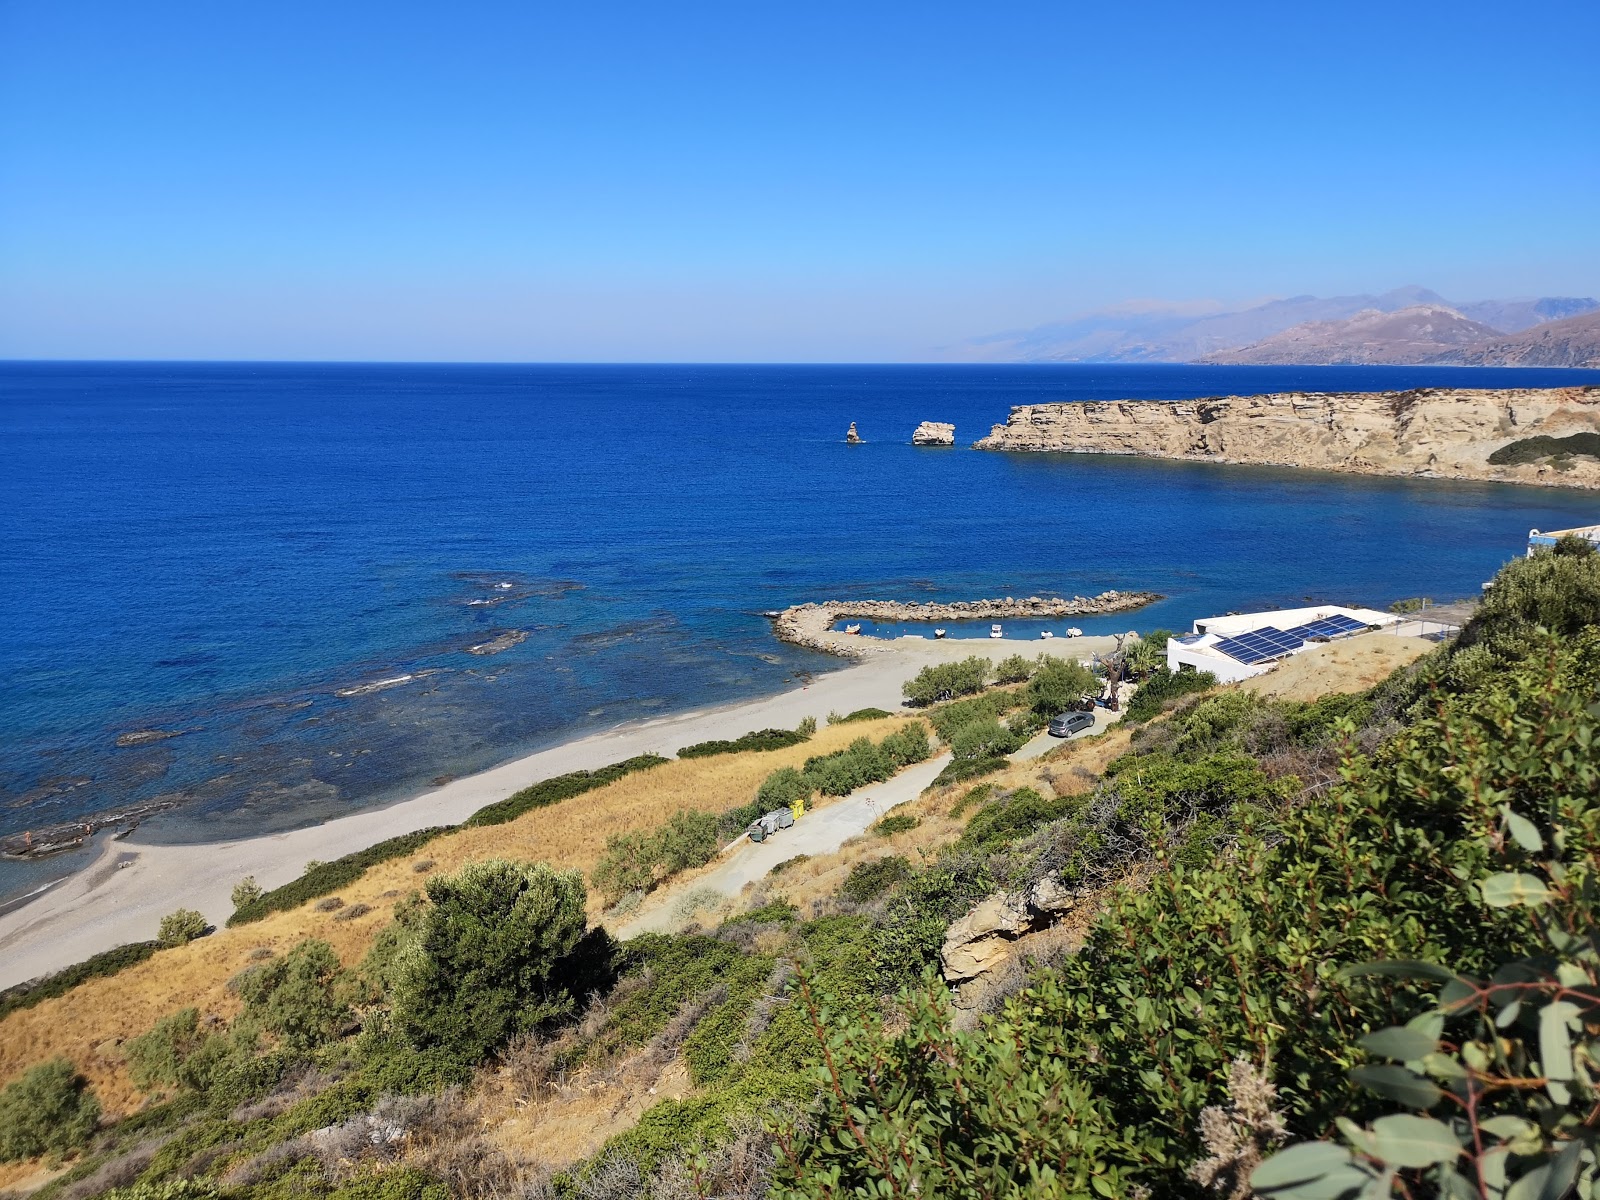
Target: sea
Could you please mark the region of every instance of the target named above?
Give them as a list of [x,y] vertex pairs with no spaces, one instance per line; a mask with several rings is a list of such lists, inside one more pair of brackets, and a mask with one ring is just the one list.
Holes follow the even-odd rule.
[[[138,830],[141,840],[212,841],[286,830],[391,801],[574,736],[642,718],[779,691],[842,663],[775,640],[764,612],[831,598],[958,599],[1152,589],[1166,598],[1137,613],[1071,622],[1089,633],[1181,627],[1207,614],[1321,600],[1383,607],[1405,596],[1466,597],[1525,546],[1527,532],[1600,521],[1600,495],[1582,491],[1088,456],[984,453],[967,448],[1018,404],[1085,399],[1166,399],[1270,391],[1597,383],[1600,372],[1446,368],[1233,368],[1160,365],[694,366],[8,362],[0,376],[0,838],[140,803],[173,805]],[[21,896],[81,864],[92,847],[53,860],[0,863],[0,896]],[[923,419],[955,423],[957,448],[913,448],[909,435]],[[844,441],[853,420],[864,444]]]

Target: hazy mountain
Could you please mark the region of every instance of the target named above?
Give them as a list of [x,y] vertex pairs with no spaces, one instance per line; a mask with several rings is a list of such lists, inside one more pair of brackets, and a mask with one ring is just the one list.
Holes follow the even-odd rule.
[[1434,361],[1475,365],[1502,366],[1600,367],[1600,311],[1591,311],[1583,315],[1542,324],[1507,337],[1497,337],[1470,347],[1443,354]]
[[[1545,322],[1600,309],[1596,300],[1559,297],[1453,304],[1431,290],[1413,285],[1378,294],[1323,298],[1307,295],[1273,300],[1241,310],[1229,310],[1217,302],[1179,304],[1150,300],[1087,313],[1064,321],[977,338],[947,352],[949,357],[971,361],[1189,362],[1263,343],[1300,326],[1344,323],[1364,313],[1391,314],[1414,308],[1448,310],[1465,323],[1482,327],[1482,331],[1444,330],[1452,322],[1439,317],[1437,330],[1402,332],[1412,326],[1403,322],[1396,336],[1431,346],[1430,356],[1464,345],[1455,335],[1471,332],[1468,343],[1498,333],[1518,332]],[[1367,357],[1340,361],[1407,361],[1382,357],[1374,346]],[[1329,330],[1305,331],[1300,340],[1327,340]],[[1369,341],[1382,337],[1381,333],[1364,332]],[[1331,342],[1323,351],[1332,355]]]
[[1213,353],[1200,360],[1208,363],[1273,365],[1382,364],[1430,362],[1447,353],[1479,344],[1501,335],[1499,331],[1464,317],[1460,312],[1442,304],[1418,304],[1391,313],[1368,308],[1345,320],[1313,322],[1298,325],[1250,346]]

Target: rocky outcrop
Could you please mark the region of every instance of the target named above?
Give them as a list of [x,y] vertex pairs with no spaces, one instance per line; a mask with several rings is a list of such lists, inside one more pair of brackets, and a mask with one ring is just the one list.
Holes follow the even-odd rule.
[[1600,460],[1577,458],[1564,470],[1549,463],[1496,466],[1486,460],[1500,447],[1536,435],[1562,436],[1600,429],[1600,386],[1547,389],[1430,389],[1377,393],[1282,393],[1175,401],[1130,400],[1058,403],[1015,407],[1008,420],[974,445],[980,449],[1129,455],[1194,461],[1299,467],[1367,474],[1480,480],[1600,488]]
[[1034,619],[1106,614],[1134,609],[1162,598],[1158,593],[1109,590],[1093,597],[1051,598],[1040,597],[991,599],[945,603],[910,603],[882,600],[840,601],[800,604],[770,615],[773,619],[776,636],[787,642],[850,657],[864,657],[890,648],[882,643],[874,646],[870,640],[834,632],[831,627],[841,619],[866,619],[879,622],[997,621],[1007,619]]
[[848,444],[861,444],[862,440],[857,431],[856,423],[852,421],[849,426],[845,439]]
[[1048,925],[1075,906],[1078,898],[1052,876],[1037,881],[1023,893],[995,893],[950,927],[941,951],[944,978],[949,982],[956,983],[975,978],[999,965],[1009,956],[1011,943],[1026,934]]
[[1436,361],[1487,366],[1533,366],[1581,368],[1600,367],[1600,312],[1589,313],[1542,324],[1507,337],[1497,338],[1482,344],[1440,356]]
[[955,425],[950,423],[923,421],[912,434],[912,444],[923,446],[953,446],[955,439]]

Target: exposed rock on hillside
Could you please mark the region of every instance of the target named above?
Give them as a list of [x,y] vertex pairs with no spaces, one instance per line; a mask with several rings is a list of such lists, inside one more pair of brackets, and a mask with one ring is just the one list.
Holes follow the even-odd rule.
[[955,424],[925,421],[917,427],[912,436],[912,445],[926,445],[947,446],[955,444]]
[[1500,466],[1487,462],[1494,451],[1535,435],[1562,436],[1600,429],[1600,386],[1552,389],[1429,389],[1381,393],[1284,393],[1177,401],[1076,402],[1015,407],[1008,421],[975,444],[980,449],[1116,454],[1198,461],[1300,467],[1383,475],[1409,475],[1600,488],[1600,462],[1584,456],[1560,466],[1547,461]]
[[994,968],[1008,957],[1011,943],[1028,932],[1041,928],[1075,906],[1078,898],[1053,878],[1047,877],[1037,882],[1023,894],[998,893],[987,898],[948,929],[941,953],[944,978],[953,983],[974,978]]
[[1389,313],[1370,308],[1346,320],[1310,322],[1298,325],[1253,345],[1206,355],[1202,362],[1224,364],[1376,364],[1424,362],[1457,349],[1500,336],[1498,330],[1469,319],[1450,307],[1425,303]]
[[1495,338],[1485,343],[1441,356],[1437,361],[1473,365],[1499,366],[1600,367],[1600,311],[1539,325],[1512,336]]

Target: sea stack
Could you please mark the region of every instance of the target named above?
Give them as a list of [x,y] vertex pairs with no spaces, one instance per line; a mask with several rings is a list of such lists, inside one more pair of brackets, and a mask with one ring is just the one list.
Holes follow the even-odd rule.
[[845,440],[849,444],[861,444],[862,440],[858,433],[855,422],[851,421]]
[[912,436],[912,444],[923,446],[953,446],[955,439],[955,424],[925,421],[917,427]]

